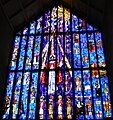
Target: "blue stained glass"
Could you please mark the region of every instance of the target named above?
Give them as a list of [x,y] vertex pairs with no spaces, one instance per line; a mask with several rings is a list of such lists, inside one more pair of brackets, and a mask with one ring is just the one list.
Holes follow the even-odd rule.
[[43,42],[42,45],[42,57],[41,55],[42,59],[42,69],[49,67],[48,66],[48,57],[49,43],[49,36],[44,36]]
[[73,37],[73,52],[74,64],[74,68],[80,68],[81,66],[80,52],[80,43],[79,34],[74,34]]
[[37,18],[37,24],[36,29],[36,33],[41,33],[42,31],[42,18],[41,16],[38,20]]
[[26,36],[23,36],[22,39],[20,51],[19,60],[18,66],[18,70],[22,70],[23,68],[23,64],[25,57],[25,50],[27,38]]
[[49,69],[55,69],[56,67],[56,60],[55,62],[56,58],[56,54],[54,53],[56,53],[55,44],[56,41],[53,35],[51,36],[50,37],[50,45],[49,43],[50,47],[49,51],[50,49],[49,60]]
[[56,101],[57,110],[57,114],[56,112],[57,115],[57,119],[63,119],[64,117],[63,110],[64,112],[64,75],[63,71],[60,71],[60,69],[57,73],[57,77],[56,86],[56,95],[57,103]]
[[22,76],[22,72],[18,72],[16,78],[16,83],[14,93],[13,103],[12,116],[13,119],[16,119],[18,112],[19,99],[20,95],[21,84]]
[[84,120],[84,115],[83,111],[84,109],[83,96],[82,92],[83,88],[82,90],[82,84],[81,71],[74,71],[74,81],[75,85],[74,83],[75,93],[75,110],[76,114],[75,115],[77,120]]
[[103,119],[102,106],[101,93],[101,88],[99,80],[99,75],[98,70],[93,70],[92,73],[92,82],[93,92],[94,104],[95,118],[98,119]]
[[57,67],[62,68],[63,68],[64,61],[63,56],[64,56],[63,43],[63,35],[58,35],[57,40]]
[[54,99],[55,95],[54,97],[55,93],[55,80],[56,74],[54,70],[53,71],[49,71],[48,82],[48,119],[53,119],[54,117],[54,109],[55,103]]
[[97,67],[97,63],[96,52],[94,40],[94,36],[93,33],[88,33],[88,43],[89,49],[90,63],[91,67]]
[[35,30],[36,22],[32,22],[31,24],[30,22],[30,34],[35,34]]
[[88,24],[87,25],[87,30],[92,31],[93,30],[93,26],[92,26]]
[[50,50],[49,54],[50,52],[49,57],[49,67],[48,65],[49,69],[55,69],[56,67],[56,56],[57,58],[56,53],[56,40],[55,36],[51,35],[50,38],[50,45],[49,43],[50,47],[49,52]]
[[[56,35],[51,35],[50,38],[51,43],[52,43],[51,39],[53,39],[53,45],[54,49],[52,50],[54,50],[54,54],[55,64],[56,65],[57,53],[57,46],[56,48],[57,44]],[[50,57],[50,56],[49,55],[49,57]],[[55,67],[56,67],[56,66],[55,65]]]
[[30,91],[30,97],[29,110],[29,117],[27,118],[31,119],[35,119],[36,103],[37,89],[38,77],[38,73],[33,73],[32,76],[31,86]]
[[15,70],[16,68],[17,58],[18,52],[20,41],[20,36],[16,36],[15,39],[14,45],[14,49],[12,54],[12,58],[9,68],[10,66],[10,70]]
[[78,27],[79,29],[78,24],[78,17],[74,15],[72,15],[72,31],[78,31]]
[[25,34],[28,35],[28,27],[25,27],[23,31],[24,36]]
[[12,96],[12,92],[14,79],[15,73],[14,72],[10,72],[8,77],[7,84],[7,88],[5,100],[4,110],[5,108],[4,112],[5,112],[3,116],[3,119],[8,119],[9,115],[10,107],[10,103]]
[[[54,117],[54,111],[55,101],[54,103],[55,97],[55,84],[56,74],[55,70],[50,70],[48,76],[48,119],[53,119]],[[55,69],[56,67],[56,60],[55,62],[56,58],[56,53],[55,55],[56,52],[54,48],[55,48],[55,43],[56,41],[53,35],[51,35],[50,38],[50,48],[49,63],[49,69]]]
[[27,53],[26,61],[25,68],[26,70],[30,70],[31,68],[32,55],[33,45],[34,40],[34,36],[30,36],[28,40]]
[[46,118],[47,110],[46,102],[47,92],[47,71],[41,71],[40,78],[40,96],[39,100],[40,98],[39,102],[40,100],[39,104],[40,108],[39,109],[39,118],[41,119],[45,119]]
[[93,112],[92,99],[92,94],[91,87],[91,83],[90,78],[91,80],[90,75],[90,71],[88,70],[84,70],[83,73],[83,79],[84,91],[84,95],[85,109],[85,115],[86,119],[93,119]]
[[51,17],[51,32],[56,32],[57,22],[57,8],[55,6],[52,10]]
[[83,68],[88,68],[89,66],[89,62],[88,53],[87,40],[86,34],[80,34],[81,48],[82,60],[82,64]]
[[26,119],[27,111],[28,97],[29,86],[30,80],[30,72],[25,72],[24,74],[23,83],[22,96],[20,102],[19,116],[19,119]]
[[65,102],[66,106],[65,104],[66,114],[66,118],[68,119],[72,119],[73,115],[73,107],[72,109],[73,103],[73,98],[72,100],[73,95],[72,84],[72,71],[67,72],[66,70],[65,75],[65,94],[66,104]]
[[43,30],[46,34],[47,33],[50,31],[50,11],[48,11],[47,13],[46,11],[44,18],[45,16],[44,21],[44,26]]
[[41,36],[36,36],[34,48],[34,54],[33,65],[33,69],[38,69],[39,68],[39,64],[40,52],[40,48],[41,40]]
[[108,78],[106,74],[107,74],[106,70],[100,70],[101,86],[102,88],[102,95],[103,103],[104,111],[104,115],[105,119],[107,117],[112,117],[111,103],[110,98],[110,94],[108,84]]
[[71,69],[72,63],[72,58],[71,45],[71,35],[65,35],[65,60],[64,58],[65,62],[66,65],[64,66],[69,69],[70,67]]
[[95,37],[97,49],[98,61],[99,67],[105,67],[106,66],[105,61],[103,48],[102,44],[102,40],[101,33],[97,32],[95,33]]
[[58,6],[58,32],[63,32],[63,7]]
[[64,14],[65,26],[64,30],[65,28],[65,32],[69,32],[70,30],[70,10],[68,10],[64,9]]
[[[59,6],[55,6],[47,11],[38,19],[31,22],[22,30],[16,34],[12,56],[9,67],[9,70],[4,108],[3,119],[37,119],[74,119],[78,120],[91,119],[112,119],[112,112],[110,94],[108,79],[106,70],[106,66],[103,47],[102,42],[102,38],[101,34],[98,29],[93,26],[89,24],[83,19],[79,18],[75,15],[73,15],[70,9]],[[103,69],[100,68],[103,67]]]
[[79,19],[78,29],[81,31],[85,31],[86,29],[86,21],[81,19]]

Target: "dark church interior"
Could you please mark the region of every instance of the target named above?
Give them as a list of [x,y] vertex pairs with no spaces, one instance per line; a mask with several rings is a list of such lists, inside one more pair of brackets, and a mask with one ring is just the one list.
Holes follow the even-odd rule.
[[[9,60],[11,56],[12,42],[14,37],[16,33],[25,27],[29,22],[33,20],[38,16],[40,16],[47,10],[55,4],[59,2],[63,3],[75,12],[81,17],[88,21],[90,24],[96,27],[101,31],[102,35],[105,58],[107,67],[106,67],[109,80],[109,85],[111,101],[112,109],[113,109],[113,60],[113,0],[0,0],[0,118],[2,115],[3,109],[3,105],[5,94],[6,87],[7,83],[8,66],[10,61]],[[108,119],[109,118],[105,119],[108,120]]]

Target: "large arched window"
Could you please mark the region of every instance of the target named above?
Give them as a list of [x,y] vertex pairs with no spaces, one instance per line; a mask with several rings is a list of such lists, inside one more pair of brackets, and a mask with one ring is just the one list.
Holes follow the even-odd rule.
[[68,9],[61,6],[56,6],[46,12],[39,18],[35,21],[31,22],[26,28],[15,35],[14,48],[12,55],[12,58],[9,67],[9,74],[8,76],[6,93],[3,119],[38,119],[75,119],[79,120],[86,119],[102,119],[112,117],[112,113],[108,80],[105,61],[101,34],[97,29],[90,25],[84,20],[80,18],[73,14],[71,10]]

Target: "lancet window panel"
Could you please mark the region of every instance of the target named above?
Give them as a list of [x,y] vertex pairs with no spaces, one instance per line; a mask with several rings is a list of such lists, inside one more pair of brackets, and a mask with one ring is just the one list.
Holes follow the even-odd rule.
[[87,23],[87,21],[78,17],[71,9],[63,7],[64,6],[60,5],[52,8],[47,11],[40,17],[33,21],[26,27],[22,30],[16,34],[14,41],[12,56],[9,66],[9,71],[7,81],[6,95],[5,97],[3,119],[74,119],[78,120],[91,119],[97,119],[112,118],[112,111],[110,95],[109,84],[109,80],[107,75],[105,59],[101,32],[93,26]]

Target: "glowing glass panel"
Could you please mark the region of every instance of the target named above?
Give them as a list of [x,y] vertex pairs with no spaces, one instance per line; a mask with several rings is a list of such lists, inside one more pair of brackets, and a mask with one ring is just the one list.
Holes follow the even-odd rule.
[[72,15],[72,31],[78,31],[78,27],[79,29],[78,24],[78,17],[74,15]]
[[33,47],[34,37],[32,36],[30,36],[28,40],[27,52],[26,59],[25,69],[28,70],[32,69],[31,68],[32,55]]
[[98,70],[93,70],[92,73],[92,81],[93,93],[94,103],[95,117],[97,119],[103,119],[102,108],[102,103],[101,94],[102,96],[101,88],[101,84],[99,78],[99,74]]
[[14,80],[15,73],[14,72],[10,72],[8,77],[7,84],[7,89],[6,93],[5,102],[4,108],[5,114],[3,115],[3,119],[8,119],[10,108],[10,104],[12,96],[12,92]]
[[19,48],[20,40],[20,36],[16,36],[14,44],[14,49],[12,54],[12,58],[9,68],[10,66],[10,70],[15,70],[16,68],[17,57]]
[[23,68],[25,56],[25,50],[27,39],[27,37],[25,36],[22,37],[21,48],[19,57],[18,70],[22,70]]
[[36,36],[35,40],[34,51],[33,65],[33,69],[38,69],[39,67],[39,62],[40,54],[41,40],[41,36]]
[[25,77],[23,77],[23,81],[22,85],[23,85],[22,89],[22,93],[20,102],[19,113],[19,119],[26,119],[27,111],[28,97],[29,86],[30,80],[30,72],[25,72],[23,76]]
[[102,36],[98,29],[91,25],[85,20],[80,18],[73,14],[71,9],[60,6],[55,6],[47,11],[40,17],[37,18],[37,20],[31,21],[24,29],[17,33],[14,42],[11,61],[10,61],[8,78],[7,82],[6,93],[4,108],[3,119],[74,119],[78,120],[91,119],[111,119],[112,117],[111,98],[110,100],[109,80],[107,75],[105,59],[103,46],[102,41]]
[[63,32],[63,7],[58,6],[58,32]]
[[101,87],[102,91],[102,97],[103,101],[104,113],[104,117],[112,117],[112,113],[110,99],[110,94],[108,84],[108,79],[106,70],[100,70],[100,75],[101,83],[102,89]]
[[80,52],[80,43],[79,34],[74,34],[73,37],[73,52],[74,66],[76,68],[80,68],[81,67],[81,63]]
[[46,12],[44,16],[44,26],[43,30],[46,34],[47,33],[50,31],[50,11],[48,12]]
[[16,83],[14,93],[13,105],[12,114],[12,118],[15,119],[16,119],[16,117],[18,113],[19,99],[20,95],[21,83],[22,77],[22,73],[20,72],[18,72],[16,78]]
[[36,29],[36,34],[39,33],[43,32],[42,31],[42,18],[41,16],[38,20],[37,18]]
[[83,73],[83,78],[84,82],[83,80],[84,90],[84,97],[85,111],[85,115],[86,119],[94,119],[93,114],[93,107],[92,103],[93,105],[92,100],[92,95],[91,86],[90,75],[90,71],[88,70],[84,70]]
[[70,32],[70,10],[68,10],[64,9],[64,14],[65,26],[64,30],[65,28],[65,32]]
[[35,119],[36,103],[37,90],[38,78],[38,73],[33,73],[32,76],[31,86],[30,91],[30,97],[29,110],[29,119]]
[[56,85],[56,96],[57,102],[56,100],[57,112],[56,110],[57,119],[63,119],[64,117],[63,111],[65,110],[64,105],[65,101],[64,103],[64,75],[63,71],[60,71],[60,69],[57,73],[57,77],[56,80],[57,78]]
[[102,44],[102,40],[101,33],[97,32],[95,32],[95,37],[97,49],[98,61],[99,67],[105,67],[106,66],[105,61],[103,48]]
[[47,107],[46,103],[47,99],[47,71],[41,71],[40,76],[40,91],[39,104],[39,118],[41,119],[45,119],[46,117],[47,111]]
[[29,28],[27,27],[26,26],[23,30],[23,34],[24,34],[28,35],[29,31],[28,33]]
[[83,98],[83,94],[82,89],[83,91],[82,86],[83,86],[82,83],[83,81],[82,80],[81,71],[74,71],[74,81],[75,95],[75,114],[76,112],[75,116],[77,120],[82,119],[84,119],[84,107]]
[[96,54],[96,50],[95,46],[94,37],[93,33],[88,33],[88,45],[89,49],[90,63],[91,67],[97,67],[97,61]]
[[57,8],[55,6],[52,10],[51,17],[51,32],[56,32],[57,22]]
[[35,28],[36,22],[32,22],[30,25],[30,34],[34,34],[35,32]]
[[85,31],[86,29],[86,21],[81,19],[79,19],[78,29],[81,31]]
[[82,67],[85,68],[89,68],[89,59],[88,52],[87,39],[86,34],[80,34],[81,48],[82,62]]

